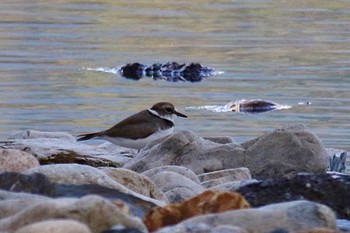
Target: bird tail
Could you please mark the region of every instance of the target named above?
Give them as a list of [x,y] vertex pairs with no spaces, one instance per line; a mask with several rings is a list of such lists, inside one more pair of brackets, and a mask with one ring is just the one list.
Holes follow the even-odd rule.
[[88,133],[90,134],[86,134],[78,135],[79,139],[78,137],[77,141],[82,141],[91,139],[99,136],[99,133]]

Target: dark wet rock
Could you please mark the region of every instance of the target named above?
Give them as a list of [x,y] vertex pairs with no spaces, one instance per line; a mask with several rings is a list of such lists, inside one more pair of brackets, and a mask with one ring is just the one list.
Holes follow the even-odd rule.
[[29,175],[14,173],[0,173],[0,189],[15,192],[23,192],[42,195],[50,197],[82,197],[91,194],[95,194],[110,200],[120,200],[127,204],[134,215],[141,217],[151,209],[156,206],[154,203],[141,199],[131,194],[127,194],[118,190],[101,186],[97,184],[86,184],[82,185],[66,184],[58,184],[50,181],[48,177],[40,173],[36,173]]
[[198,82],[202,80],[205,77],[213,76],[217,74],[215,70],[211,68],[203,66],[198,63],[185,63],[169,62],[165,64],[155,63],[149,66],[143,64],[137,63],[130,63],[124,66],[119,69],[119,74],[124,77],[131,79],[138,80],[144,77],[151,77],[155,79],[161,79],[173,82],[181,81]]
[[350,219],[350,200],[347,194],[350,194],[350,176],[341,174],[299,174],[291,178],[268,179],[256,183],[250,184],[236,190],[244,196],[252,206],[256,207],[263,206],[268,204],[291,201],[294,200],[308,200],[320,203],[328,206],[336,212],[339,218],[343,218]]
[[222,144],[212,142],[201,137],[190,131],[180,131],[176,132],[164,140],[155,141],[149,144],[131,161],[123,167],[139,172],[142,172],[152,168],[168,165],[177,165],[186,167],[199,174],[226,169],[243,167],[247,167],[250,171],[253,178],[261,179],[266,178],[286,176],[291,176],[300,172],[325,173],[327,164],[327,154],[323,146],[318,137],[301,126],[296,126],[292,127],[285,127],[266,134],[254,140],[238,145],[232,143]]
[[346,165],[347,151],[330,148],[328,148],[326,149],[329,157],[328,158],[328,163],[327,170],[336,172],[345,173],[346,167]]
[[28,193],[39,194],[47,196],[53,196],[55,192],[55,185],[44,175],[39,173],[35,173],[31,175],[26,175],[18,173],[10,172],[6,172],[4,173],[0,173],[0,189],[16,192],[24,192]]

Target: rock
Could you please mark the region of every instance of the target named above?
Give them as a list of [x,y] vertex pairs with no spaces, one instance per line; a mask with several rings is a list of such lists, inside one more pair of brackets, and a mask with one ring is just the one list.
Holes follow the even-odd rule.
[[293,125],[277,129],[273,132],[264,135],[255,139],[242,144],[242,146],[246,149],[245,154],[247,159],[253,158],[254,161],[250,160],[247,166],[250,170],[254,178],[261,178],[261,179],[274,177],[291,176],[300,172],[321,173],[325,173],[327,165],[327,153],[323,145],[316,135],[307,131],[303,125]]
[[27,207],[35,204],[44,202],[50,200],[50,198],[38,195],[23,193],[17,193],[0,190],[0,219],[2,219],[12,215],[22,210]]
[[144,196],[133,191],[127,188],[113,179],[102,171],[96,168],[90,166],[77,164],[56,164],[52,165],[45,165],[28,170],[24,173],[27,174],[40,173],[46,175],[50,180],[52,182],[60,184],[85,185],[88,184],[96,184],[105,187],[117,190],[126,194],[129,194],[143,200],[151,202],[157,205],[163,205],[164,203],[160,201]]
[[44,195],[49,196],[53,195],[54,191],[54,186],[46,176],[42,174],[38,173],[34,173],[31,175],[25,175],[17,173],[10,173],[6,172],[4,173],[0,173],[0,188],[5,190],[17,192],[24,192]]
[[336,231],[336,221],[335,216],[332,210],[326,206],[308,201],[294,201],[284,203],[269,205],[259,208],[235,210],[221,213],[203,215],[191,218],[171,227],[167,227],[157,231],[157,233],[192,232],[190,229],[194,226],[201,224],[205,224],[213,228],[220,226],[234,226],[242,228],[251,233],[270,232],[295,232],[317,228],[327,228]]
[[226,225],[216,226],[218,227],[213,227],[208,224],[202,223],[198,223],[200,224],[191,225],[191,227],[184,229],[186,228],[176,228],[177,231],[174,231],[174,227],[167,227],[163,228],[159,231],[155,231],[157,232],[168,233],[248,233],[247,231],[241,228],[233,226]]
[[204,187],[208,188],[229,182],[236,181],[251,179],[251,175],[249,169],[247,168],[235,168],[231,169],[227,169],[213,172],[205,173],[198,175],[198,177],[201,181],[201,183]]
[[304,199],[324,204],[330,207],[336,212],[338,217],[343,218],[350,219],[350,200],[346,194],[350,192],[350,176],[338,174],[300,174],[290,178],[270,179],[248,185],[236,190],[245,197],[252,206],[263,206],[268,204]]
[[168,203],[168,200],[164,193],[155,185],[153,181],[151,181],[148,177],[126,169],[120,168],[103,167],[99,169],[101,170],[119,183],[139,194]]
[[209,137],[203,137],[204,139],[209,140],[216,143],[220,144],[224,144],[235,143],[233,139],[231,137],[225,136],[220,137],[216,136],[211,136]]
[[144,217],[144,222],[147,227],[149,231],[154,232],[162,227],[175,224],[192,217],[212,213],[218,213],[230,210],[245,208],[248,208],[249,206],[248,202],[244,198],[244,197],[237,193],[227,192],[214,191],[208,190],[197,196],[188,200],[178,204],[174,204],[163,207],[157,207],[152,210],[149,214]]
[[254,179],[249,179],[245,180],[237,181],[228,182],[211,187],[209,188],[213,190],[229,191],[234,192],[238,190],[238,189],[250,184],[259,182],[258,180]]
[[331,148],[327,148],[326,150],[328,155],[328,163],[327,170],[336,172],[345,173],[346,169],[346,164],[347,152],[342,150],[339,150]]
[[188,178],[198,184],[200,184],[200,181],[196,174],[191,170],[185,167],[181,166],[178,166],[171,165],[167,166],[164,166],[152,168],[142,173],[144,175],[150,178],[151,179],[153,179],[154,176],[163,171],[175,172]]
[[[30,153],[36,157],[41,164],[64,163],[76,163],[85,164],[96,167],[103,166],[120,167],[130,160],[133,155],[128,154],[130,150],[114,146],[112,151],[109,147],[103,146],[99,147],[87,145],[82,143],[79,143],[72,139],[73,136],[66,136],[66,133],[62,136],[60,135],[64,133],[48,132],[37,132],[34,134],[39,136],[22,137],[25,139],[19,139],[4,141],[0,143],[0,147],[7,149],[16,149]],[[22,138],[19,136],[15,136],[14,138]],[[32,135],[35,133],[31,133],[28,135]]]
[[39,162],[34,156],[29,153],[22,151],[14,149],[0,149],[0,172],[21,172],[33,167],[40,166]]
[[239,146],[232,144],[219,144],[202,138],[190,131],[179,131],[174,133],[164,140],[150,143],[131,161],[123,167],[140,173],[155,167],[159,167],[169,165],[174,165],[183,166],[192,170],[195,174],[199,174],[207,172],[220,170],[235,167],[242,167],[241,165],[244,161],[244,150]]
[[[153,200],[151,201],[144,200],[146,197],[142,199],[131,194],[127,194],[114,189],[104,187],[94,184],[80,185],[58,184],[52,182],[44,175],[39,173],[35,173],[31,175],[27,175],[15,173],[0,173],[0,189],[18,192],[23,192],[39,194],[52,197],[80,197],[91,194],[94,194],[102,196],[112,201],[120,200],[127,204],[131,211],[135,216],[142,217],[152,208],[156,206]],[[42,201],[44,197],[36,198],[36,196],[27,194],[26,198],[17,198],[18,194],[16,193],[9,192],[10,194],[3,196],[4,194],[0,192],[0,215],[10,214],[15,212],[27,205],[33,204],[35,200]]]
[[67,141],[75,142],[76,140],[73,136],[67,133],[63,132],[46,132],[31,130],[24,130],[22,131],[16,132],[16,133],[8,138],[8,140],[28,139],[48,138],[52,138],[59,139]]
[[189,131],[180,131],[173,134],[164,140],[155,141],[149,144],[131,161],[123,167],[140,173],[155,167],[159,167],[167,165],[175,165],[187,167],[198,174],[227,169],[242,167],[246,167],[250,170],[252,177],[261,179],[274,177],[289,176],[302,172],[325,173],[327,164],[327,154],[320,140],[313,134],[309,132],[302,126],[297,126],[285,127],[264,135],[254,140],[244,143],[240,146],[233,144],[220,144],[204,139]]
[[22,228],[21,228],[14,233],[69,233],[91,233],[91,232],[87,225],[77,221],[73,220],[45,220],[43,221],[42,221],[27,225]]
[[100,232],[109,229],[114,225],[119,224],[128,227],[134,227],[143,230],[147,230],[140,220],[140,219],[130,216],[125,206],[121,203],[113,203],[101,197],[93,195],[89,195],[79,199],[69,198],[63,198],[55,199],[32,205],[16,213],[16,214],[0,220],[0,231],[6,231],[13,232],[31,223],[39,222],[44,220],[61,219],[72,219],[84,223],[90,228],[92,232]]
[[197,195],[204,191],[204,187],[196,183],[186,177],[175,172],[166,171],[162,171],[152,177],[152,180],[160,190],[164,192],[168,199],[170,203],[180,202]]

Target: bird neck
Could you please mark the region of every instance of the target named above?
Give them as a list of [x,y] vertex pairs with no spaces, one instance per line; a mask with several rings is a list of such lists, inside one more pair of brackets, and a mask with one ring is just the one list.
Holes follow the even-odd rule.
[[147,109],[151,114],[156,116],[162,119],[168,120],[169,121],[173,123],[174,123],[174,118],[173,114],[160,115],[157,111],[153,110],[150,108],[151,109]]

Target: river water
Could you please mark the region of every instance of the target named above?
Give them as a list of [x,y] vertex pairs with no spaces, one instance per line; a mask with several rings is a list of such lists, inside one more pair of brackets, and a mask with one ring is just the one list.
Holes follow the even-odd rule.
[[[188,119],[176,119],[176,129],[189,129],[203,136],[231,136],[238,142],[249,140],[286,124],[301,123],[320,137],[326,146],[350,151],[350,1],[330,1],[302,0],[286,1],[256,0],[228,1],[224,0],[180,1],[161,0],[157,1],[133,1],[125,0],[77,1],[59,0],[53,1],[1,0],[0,8],[0,138],[5,138],[17,131],[27,129],[50,131],[64,131],[74,135],[102,130],[108,128],[127,116],[161,101],[173,102],[179,111],[189,115]],[[217,76],[204,79],[200,82],[170,82],[145,78],[136,81],[124,78],[112,73],[94,71],[103,68],[115,68],[131,62],[139,62],[145,64],[164,63],[169,61],[186,62],[197,62],[224,72]],[[241,99],[264,99],[293,107],[260,114],[246,114],[230,112],[214,112],[198,107],[209,105],[224,105],[228,102]]]

